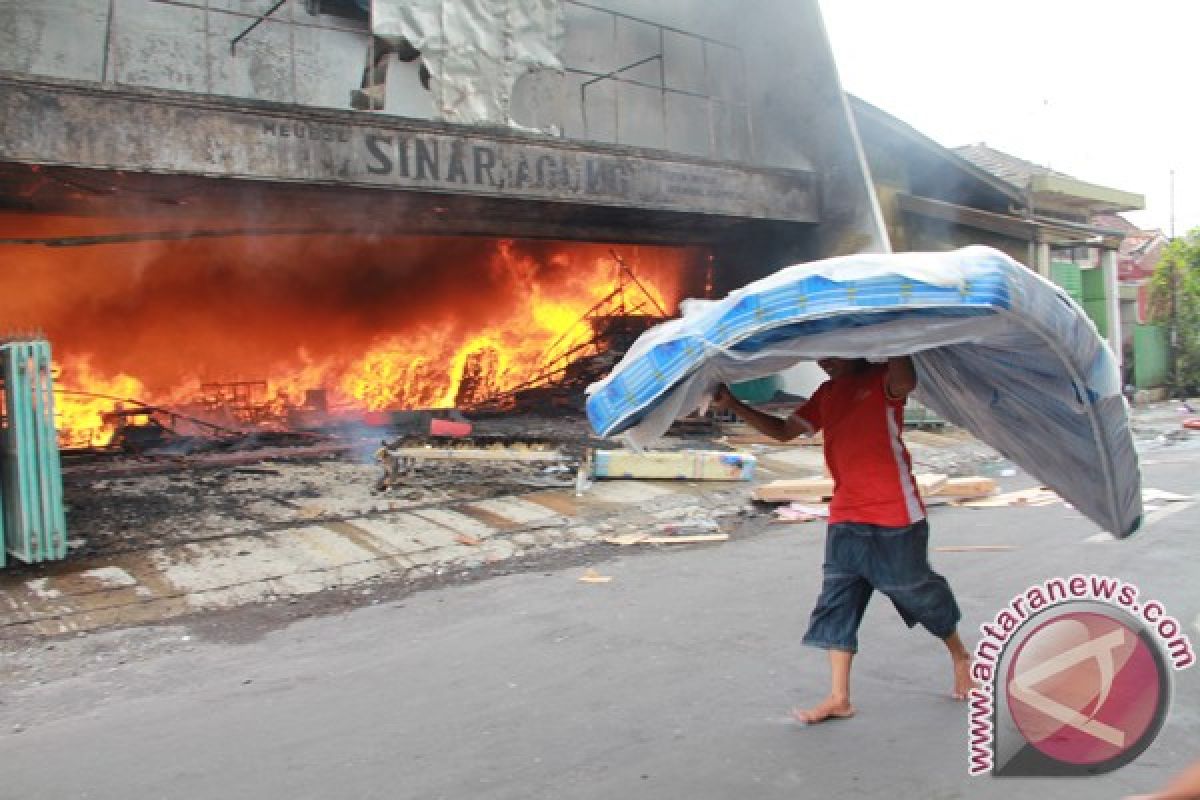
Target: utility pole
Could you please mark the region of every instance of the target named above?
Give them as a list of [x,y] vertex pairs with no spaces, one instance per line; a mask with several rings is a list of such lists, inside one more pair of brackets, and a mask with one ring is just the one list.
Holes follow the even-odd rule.
[[1172,242],[1175,238],[1175,171],[1171,168],[1170,173],[1169,206],[1170,210],[1170,228],[1169,237]]
[[1178,274],[1177,266],[1172,262],[1170,268],[1170,328],[1168,334],[1168,346],[1171,369],[1171,382],[1173,390],[1179,391],[1180,377],[1179,371],[1178,340],[1177,305],[1178,282],[1177,278]]
[[[1179,286],[1177,265],[1172,262],[1171,267],[1169,288],[1170,296],[1170,327],[1168,333],[1168,350],[1171,372],[1171,386],[1174,391],[1179,392],[1180,379],[1178,345],[1177,299]],[[1172,168],[1169,173],[1170,180],[1169,187],[1169,206],[1170,212],[1169,221],[1169,242],[1175,242],[1175,172]]]

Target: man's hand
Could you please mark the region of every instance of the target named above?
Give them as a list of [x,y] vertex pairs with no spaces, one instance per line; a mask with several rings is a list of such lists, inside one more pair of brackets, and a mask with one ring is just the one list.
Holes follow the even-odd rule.
[[898,401],[904,400],[916,388],[917,380],[915,369],[910,357],[906,356],[888,358],[887,365],[887,372],[885,380],[885,390],[887,395],[891,400]]
[[736,399],[727,385],[722,384],[716,389],[711,402],[711,406],[717,409],[727,411],[733,411],[737,403]]
[[782,419],[760,411],[738,400],[726,384],[721,384],[715,391],[710,404],[711,408],[727,411],[735,414],[752,427],[765,435],[780,441],[788,441],[800,435],[812,433],[811,426],[804,420],[794,415]]

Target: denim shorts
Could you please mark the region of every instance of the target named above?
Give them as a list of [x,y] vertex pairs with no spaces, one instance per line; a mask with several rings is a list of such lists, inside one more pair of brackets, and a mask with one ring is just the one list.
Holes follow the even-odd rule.
[[924,519],[908,527],[891,528],[859,523],[833,523],[828,527],[823,568],[823,584],[804,639],[805,644],[823,648],[858,652],[857,632],[873,591],[877,590],[888,596],[904,621],[910,628],[919,623],[935,636],[944,640],[954,632],[962,616],[946,579],[932,570],[927,557],[928,525]]

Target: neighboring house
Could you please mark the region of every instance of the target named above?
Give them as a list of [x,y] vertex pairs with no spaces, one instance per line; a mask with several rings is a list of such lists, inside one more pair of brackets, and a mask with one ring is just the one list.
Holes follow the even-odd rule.
[[944,250],[971,244],[988,244],[1029,265],[1033,263],[1032,243],[1037,240],[1037,225],[1012,210],[1022,202],[1019,191],[931,140],[907,124],[855,96],[847,97],[862,144],[871,179],[887,228],[888,238],[894,251]]
[[1118,212],[1140,210],[1146,206],[1142,195],[1091,183],[979,143],[952,149],[956,154],[1020,192],[1025,215],[1032,219],[1075,232],[1071,238],[1046,238],[1038,243],[1037,269],[1067,290],[1080,302],[1121,361],[1126,361],[1133,348],[1134,325],[1138,320],[1134,307],[1123,309],[1119,272],[1119,258],[1128,230],[1128,223],[1117,216]]
[[[1089,183],[980,144],[948,150],[902,121],[857,97],[847,96],[893,249],[900,251],[941,250],[977,243],[996,247],[1063,287],[1082,305],[1121,361],[1132,351],[1134,326],[1139,320],[1135,295],[1121,289],[1118,275],[1126,258],[1137,259],[1140,232],[1117,213],[1144,208],[1142,195]],[[1122,325],[1108,326],[1109,319],[1122,319]]]
[[1124,231],[1124,238],[1121,242],[1121,250],[1117,257],[1117,275],[1123,281],[1142,283],[1151,277],[1166,246],[1171,241],[1162,230],[1143,230],[1117,213],[1097,217],[1095,222],[1107,228]]
[[1163,331],[1146,325],[1146,282],[1167,239],[1159,232],[1143,232],[1118,213],[1144,209],[1144,196],[1091,183],[1014,156],[981,143],[953,149],[955,153],[1024,193],[1029,213],[1036,218],[1058,220],[1080,226],[1080,236],[1073,242],[1044,242],[1042,262],[1048,262],[1051,278],[1068,290],[1081,303],[1122,362],[1125,382],[1144,388],[1155,385],[1165,376],[1166,346]]
[[1168,336],[1165,328],[1150,323],[1149,314],[1151,279],[1170,239],[1160,230],[1142,230],[1121,216],[1116,214],[1098,217],[1096,222],[1107,227],[1118,228],[1126,232],[1118,253],[1118,274],[1120,283],[1123,336],[1132,357],[1132,382],[1139,388],[1154,388],[1164,385],[1168,377],[1169,351]]
[[1170,240],[1162,230],[1142,230],[1121,216],[1113,214],[1100,217],[1097,222],[1107,227],[1118,228],[1126,232],[1118,254],[1118,275],[1122,285],[1123,294],[1136,295],[1136,319],[1140,324],[1148,321],[1149,282],[1167,245]]

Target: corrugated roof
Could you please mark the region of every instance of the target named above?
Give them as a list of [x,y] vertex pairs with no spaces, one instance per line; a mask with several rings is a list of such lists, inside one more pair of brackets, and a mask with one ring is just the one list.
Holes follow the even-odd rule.
[[959,156],[1016,188],[1031,191],[1036,195],[1053,198],[1052,202],[1063,203],[1081,213],[1113,212],[1145,208],[1145,199],[1142,195],[1083,181],[1075,177],[1000,151],[982,143],[952,149]]
[[1063,177],[1073,177],[1044,166],[1011,155],[990,147],[983,142],[969,145],[951,148],[953,152],[980,168],[1019,188],[1025,188],[1029,183],[1031,178],[1036,175],[1057,175]]

